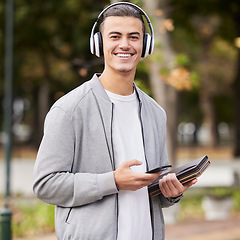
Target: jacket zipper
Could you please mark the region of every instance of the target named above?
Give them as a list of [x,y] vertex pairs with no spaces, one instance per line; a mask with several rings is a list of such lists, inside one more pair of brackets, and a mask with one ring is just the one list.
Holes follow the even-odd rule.
[[[113,135],[112,137],[113,129],[113,117],[114,105],[112,102],[112,108],[111,123],[111,143],[112,153],[113,171],[114,171],[116,167],[115,162],[114,152],[113,143]],[[118,194],[116,194],[116,210],[117,214],[116,225],[116,238],[117,240],[118,232],[118,223],[119,211],[118,207],[119,203]]]

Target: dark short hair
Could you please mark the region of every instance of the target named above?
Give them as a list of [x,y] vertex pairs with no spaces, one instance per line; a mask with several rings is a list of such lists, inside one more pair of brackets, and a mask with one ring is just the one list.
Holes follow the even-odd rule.
[[143,29],[143,33],[145,33],[145,26],[141,11],[133,6],[125,4],[119,4],[115,6],[113,6],[111,7],[104,12],[100,20],[101,21],[99,29],[100,29],[100,33],[102,31],[103,25],[106,18],[111,16],[126,17],[134,17],[139,19],[142,21]]

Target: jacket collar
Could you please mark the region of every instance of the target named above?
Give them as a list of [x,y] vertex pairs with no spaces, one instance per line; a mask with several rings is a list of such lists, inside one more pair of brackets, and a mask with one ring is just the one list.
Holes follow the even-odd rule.
[[91,86],[94,92],[95,93],[99,96],[100,96],[105,99],[105,100],[110,101],[110,100],[100,81],[99,78],[101,74],[96,73],[96,75],[95,73],[90,81]]
[[[99,73],[95,73],[90,81],[91,86],[94,92],[98,95],[105,99],[105,100],[110,101],[110,100],[100,81],[99,78],[101,74]],[[142,101],[140,94],[140,91],[138,87],[137,87],[135,83],[133,83],[133,86],[136,92],[137,96],[138,99],[141,104]]]

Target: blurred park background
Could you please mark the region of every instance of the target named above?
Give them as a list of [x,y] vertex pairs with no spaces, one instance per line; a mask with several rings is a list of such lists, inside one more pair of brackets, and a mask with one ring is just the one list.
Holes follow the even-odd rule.
[[[166,222],[168,226],[202,221],[223,223],[231,218],[234,223],[240,224],[240,68],[240,0],[203,0],[199,1],[183,0],[136,0],[131,2],[141,6],[151,19],[155,33],[155,46],[154,53],[139,63],[136,75],[136,84],[153,98],[166,110],[168,118],[167,126],[168,130],[167,142],[170,162],[177,166],[205,155],[209,157],[212,163],[208,170],[200,177],[197,185],[188,191],[174,213],[166,212]],[[8,104],[6,102],[6,49],[7,41],[6,34],[8,18],[5,1],[0,1],[0,99],[1,103],[0,114],[0,209],[6,200],[12,212],[12,233],[14,240],[54,232],[54,208],[35,199],[31,190],[32,170],[38,147],[42,137],[44,118],[52,104],[59,98],[77,86],[90,79],[93,73],[103,71],[103,59],[89,54],[89,40],[91,29],[98,15],[106,5],[118,1],[96,0],[50,0],[46,1],[14,0],[13,25],[12,109],[11,122],[12,136],[10,174],[10,197],[6,197],[6,146],[8,138],[5,131],[6,121],[4,117]],[[208,216],[205,209],[210,197],[218,200],[214,205],[221,214]],[[228,213],[223,215],[220,200],[227,198]],[[226,238],[215,238],[230,240],[239,238],[230,235]],[[187,239],[187,236],[175,238],[168,239]]]

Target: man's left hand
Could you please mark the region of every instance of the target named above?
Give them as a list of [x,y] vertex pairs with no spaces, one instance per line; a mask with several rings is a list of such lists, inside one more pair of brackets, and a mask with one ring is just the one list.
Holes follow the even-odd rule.
[[197,179],[193,179],[193,180],[184,184],[180,183],[180,181],[179,181],[174,173],[170,174],[168,174],[163,177],[163,178],[159,180],[159,187],[163,195],[167,198],[168,198],[172,197],[173,198],[178,196],[182,194],[191,186],[197,182]]

